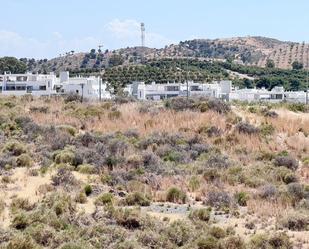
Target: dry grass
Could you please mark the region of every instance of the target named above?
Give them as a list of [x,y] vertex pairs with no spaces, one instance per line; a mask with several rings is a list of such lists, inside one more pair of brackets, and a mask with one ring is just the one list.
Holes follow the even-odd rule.
[[248,204],[248,211],[249,213],[253,213],[260,217],[276,217],[276,218],[288,213],[292,208],[289,204],[284,204],[281,202],[274,201],[272,202],[253,198],[248,201],[247,206]]
[[268,119],[268,123],[269,122],[274,126],[277,131],[282,133],[286,133],[290,136],[295,134],[301,131],[308,135],[309,131],[309,113],[297,113],[282,109],[276,111],[279,115],[280,116],[276,119]]
[[[225,128],[225,118],[214,112],[200,113],[188,111],[184,112],[176,112],[169,110],[163,110],[155,115],[147,113],[142,115],[138,110],[139,103],[129,103],[118,106],[118,109],[121,113],[121,118],[114,120],[109,118],[106,113],[98,117],[93,117],[88,119],[83,123],[87,128],[88,130],[100,132],[104,133],[108,132],[123,131],[130,129],[136,129],[142,134],[149,134],[156,131],[167,132],[176,132],[181,129],[185,129],[191,131],[195,131],[198,127],[203,126],[215,125],[223,129]],[[40,113],[30,114],[34,121],[40,124],[52,124],[56,125],[65,124],[69,124],[79,128],[82,124],[78,118],[69,115],[62,110],[61,103],[52,100],[50,112],[46,114]],[[94,104],[99,108],[100,108],[100,104]]]

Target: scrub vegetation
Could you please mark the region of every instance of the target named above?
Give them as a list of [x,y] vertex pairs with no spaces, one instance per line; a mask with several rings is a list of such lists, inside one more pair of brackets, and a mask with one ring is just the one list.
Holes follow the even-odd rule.
[[286,104],[274,105],[259,103],[227,103],[211,99],[171,99],[165,102],[139,102],[121,98],[104,102],[79,102],[78,98],[34,98],[26,96],[0,98],[0,249],[65,248],[189,248],[204,249],[245,248],[249,249],[268,248],[309,248],[309,116],[306,105],[293,108]]

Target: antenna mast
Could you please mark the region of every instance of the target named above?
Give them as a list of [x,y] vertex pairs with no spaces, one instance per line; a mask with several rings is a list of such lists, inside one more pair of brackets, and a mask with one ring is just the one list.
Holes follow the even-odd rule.
[[141,23],[141,46],[144,47],[145,47],[145,24],[143,23]]

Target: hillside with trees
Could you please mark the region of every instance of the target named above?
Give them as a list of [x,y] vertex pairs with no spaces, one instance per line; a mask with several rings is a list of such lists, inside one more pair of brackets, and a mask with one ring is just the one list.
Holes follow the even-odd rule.
[[54,71],[58,72],[63,70],[76,71],[82,69],[103,69],[114,66],[133,64],[140,64],[147,60],[167,58],[197,58],[201,60],[232,61],[238,64],[252,66],[267,67],[271,62],[273,67],[284,69],[292,69],[298,63],[300,67],[308,68],[308,57],[309,45],[304,43],[285,42],[270,38],[262,37],[238,37],[236,38],[209,40],[211,39],[198,39],[180,42],[179,44],[168,45],[161,49],[137,47],[117,49],[113,51],[105,50],[105,51],[93,49],[85,53],[77,53],[70,51],[56,58],[50,60],[44,59],[38,60],[22,58],[27,65],[29,70],[35,72],[47,72]]
[[50,60],[46,59],[37,60],[25,58],[17,59],[10,57],[5,57],[0,60],[0,72],[9,71],[13,73],[19,73],[27,71],[34,73],[44,73],[66,71],[70,71],[71,75],[101,75],[109,84],[110,88],[118,89],[134,81],[144,81],[148,83],[155,81],[159,83],[192,80],[198,82],[210,82],[214,80],[229,79],[233,80],[235,85],[241,87],[264,87],[271,90],[274,86],[283,86],[288,90],[306,90],[308,86],[306,69],[308,69],[307,57],[309,48],[307,44],[301,44],[286,42],[264,37],[245,37],[241,38],[219,39],[214,40],[200,39],[181,42],[177,45],[171,45],[161,49],[137,47],[120,49],[112,51],[106,50],[105,51],[93,49],[86,53],[77,53],[70,51],[59,57]]

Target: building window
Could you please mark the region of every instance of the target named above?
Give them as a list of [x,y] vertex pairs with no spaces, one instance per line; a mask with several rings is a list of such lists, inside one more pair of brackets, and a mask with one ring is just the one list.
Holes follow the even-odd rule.
[[21,91],[22,91],[26,90],[26,86],[16,86],[16,90]]
[[179,91],[179,86],[166,86],[166,91]]
[[42,85],[44,86],[39,86],[39,90],[46,90],[46,85]]
[[202,90],[198,87],[200,86],[191,86],[190,89],[192,91],[200,91]]

